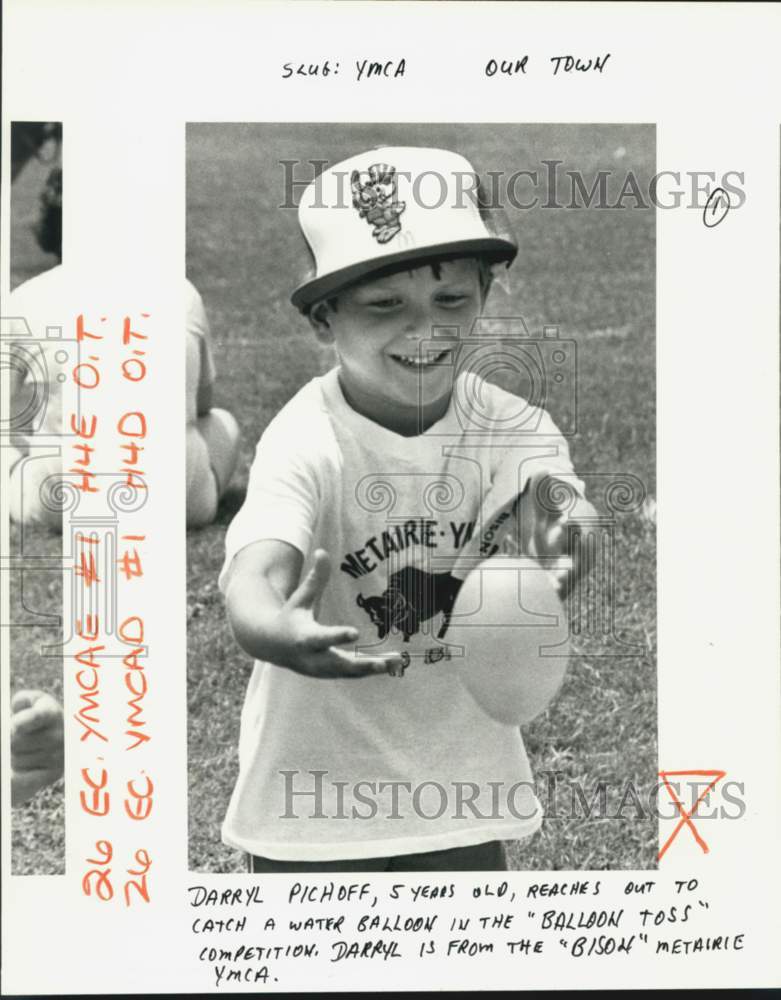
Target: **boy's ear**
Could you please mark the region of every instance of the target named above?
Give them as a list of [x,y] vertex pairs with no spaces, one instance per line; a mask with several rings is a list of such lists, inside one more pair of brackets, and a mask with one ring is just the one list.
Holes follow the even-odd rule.
[[330,310],[328,304],[324,301],[320,301],[311,308],[308,314],[309,321],[319,341],[325,344],[330,344],[334,342],[334,335],[329,322],[329,318]]

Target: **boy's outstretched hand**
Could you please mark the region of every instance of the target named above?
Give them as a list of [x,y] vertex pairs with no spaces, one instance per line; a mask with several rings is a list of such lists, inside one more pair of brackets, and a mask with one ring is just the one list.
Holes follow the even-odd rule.
[[242,648],[251,656],[314,678],[356,678],[396,672],[402,665],[402,654],[359,655],[341,647],[358,640],[359,631],[351,626],[328,626],[316,621],[314,610],[328,583],[332,566],[327,552],[321,549],[315,551],[312,568],[299,582],[303,558],[298,550],[284,542],[269,540],[249,545],[236,556],[226,594],[228,612],[235,636]]
[[320,549],[315,552],[313,566],[280,610],[278,618],[279,639],[288,652],[288,662],[279,663],[310,676],[324,678],[359,677],[388,672],[389,668],[401,665],[401,653],[395,653],[378,656],[358,656],[338,647],[358,640],[359,631],[351,626],[326,626],[317,622],[314,616],[314,607],[324,592],[330,576],[331,568],[330,558],[325,550]]
[[520,519],[520,545],[522,554],[540,559],[568,557],[571,565],[551,569],[558,585],[559,596],[563,598],[572,590],[578,580],[592,570],[594,553],[589,539],[598,518],[595,508],[586,500],[573,494],[572,487],[564,480],[542,471],[531,476],[521,496]]

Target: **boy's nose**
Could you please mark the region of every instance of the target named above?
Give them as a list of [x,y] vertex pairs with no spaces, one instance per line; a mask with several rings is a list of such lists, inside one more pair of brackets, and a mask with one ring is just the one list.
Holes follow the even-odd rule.
[[424,310],[416,310],[409,315],[404,325],[403,332],[406,339],[415,340],[419,340],[431,336],[432,330],[431,319]]
[[412,347],[417,348],[420,343],[430,337],[430,332],[421,324],[414,327],[409,327],[404,330],[404,340]]

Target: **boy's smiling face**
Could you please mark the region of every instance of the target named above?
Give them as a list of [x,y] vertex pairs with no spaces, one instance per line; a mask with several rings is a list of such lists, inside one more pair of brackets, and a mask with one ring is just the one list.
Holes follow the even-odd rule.
[[[340,383],[347,401],[356,411],[398,434],[415,435],[441,418],[447,410],[453,385],[455,340],[468,334],[481,311],[483,294],[480,269],[476,259],[462,259],[422,265],[390,275],[361,282],[339,294],[337,309],[321,304],[309,316],[320,338],[334,343],[340,361]],[[442,349],[431,344],[434,327],[455,327],[453,341],[443,338]]]

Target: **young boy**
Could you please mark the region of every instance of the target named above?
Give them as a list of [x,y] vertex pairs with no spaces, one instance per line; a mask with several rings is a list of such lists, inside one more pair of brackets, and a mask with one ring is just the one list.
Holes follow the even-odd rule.
[[[492,232],[474,198],[476,176],[468,160],[447,150],[387,147],[362,154],[326,170],[303,194],[298,218],[314,259],[315,275],[293,293],[292,301],[308,318],[319,339],[335,347],[339,366],[305,386],[272,421],[259,442],[244,504],[229,528],[221,584],[236,641],[256,661],[242,711],[238,778],[223,827],[223,841],[250,854],[251,871],[500,870],[506,867],[501,841],[529,837],[542,821],[520,732],[481,713],[456,675],[447,642],[447,618],[466,572],[490,549],[480,548],[482,520],[521,496],[532,506],[537,483],[553,474],[582,498],[582,484],[574,476],[565,442],[545,412],[459,368],[459,356],[484,308],[495,265],[510,263],[518,250],[512,238]],[[527,549],[538,556],[563,554],[569,537],[563,517],[537,507]],[[575,525],[593,509],[580,498],[569,516]]]

